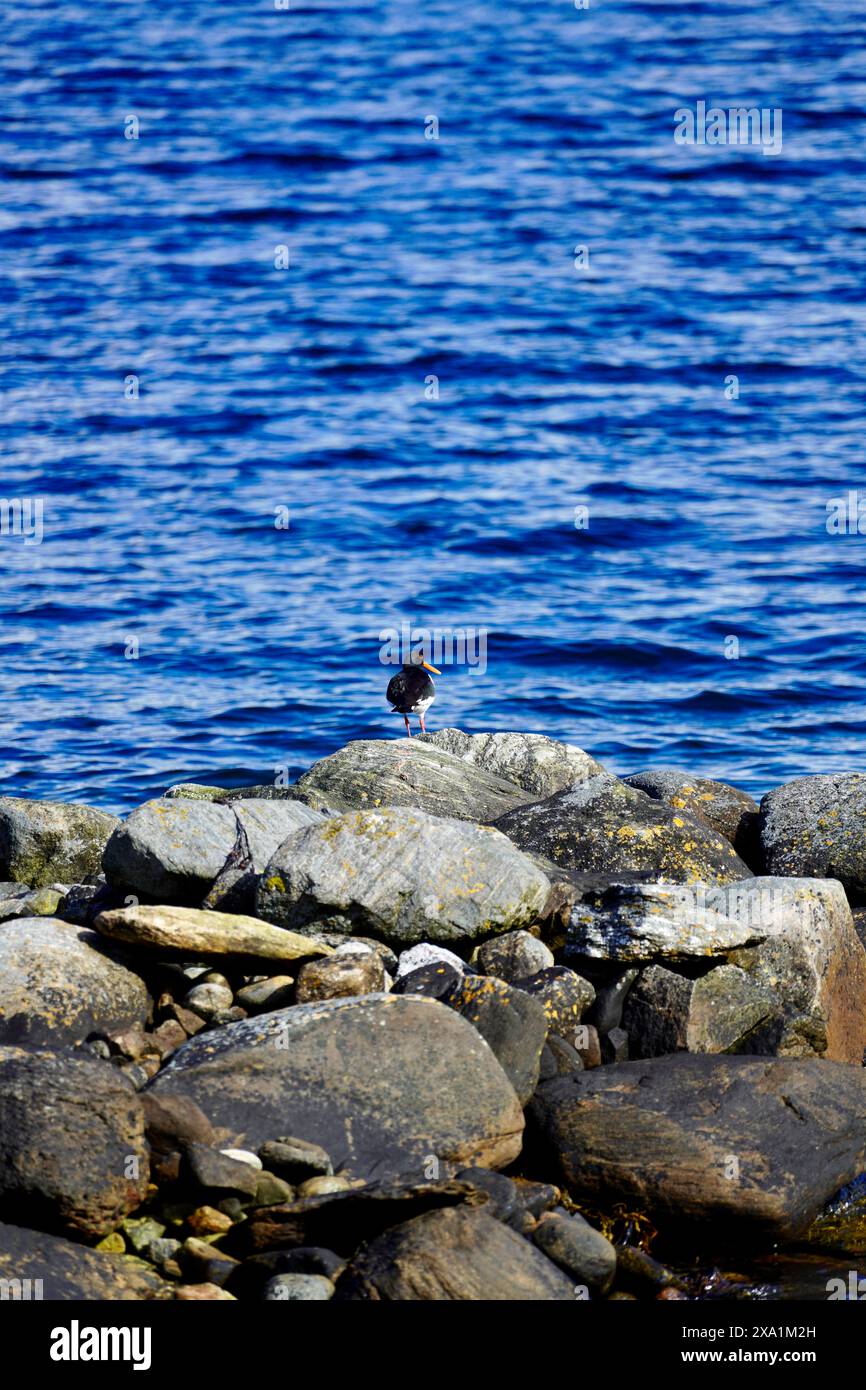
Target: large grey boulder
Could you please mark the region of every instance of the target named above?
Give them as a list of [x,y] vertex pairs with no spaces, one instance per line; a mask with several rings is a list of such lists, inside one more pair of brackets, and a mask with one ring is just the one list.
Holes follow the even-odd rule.
[[574,1301],[574,1282],[540,1250],[484,1211],[457,1206],[429,1212],[392,1228],[362,1248],[339,1281],[336,1298],[343,1301]]
[[502,813],[531,799],[531,795],[510,781],[462,760],[455,754],[415,738],[354,741],[317,763],[297,781],[296,788],[310,806],[340,812],[356,809],[370,810],[388,806],[411,806],[435,815],[479,822],[490,821]]
[[110,836],[119,823],[116,817],[85,805],[2,797],[0,801],[0,878],[9,878],[36,888],[46,887],[55,882],[80,882],[94,878],[99,872],[103,850]]
[[749,972],[756,983],[771,991],[781,1006],[783,1016],[773,1049],[788,1056],[820,1056],[861,1066],[866,1048],[866,954],[856,932],[844,890],[838,881],[813,878],[762,877],[708,890],[708,900],[762,937],[761,945],[735,951],[729,959]]
[[149,1171],[143,1108],[132,1085],[121,1072],[101,1061],[75,1055],[0,1047],[0,1211],[36,1227],[45,1226],[88,1241],[110,1234],[146,1197]]
[[723,964],[695,979],[675,973],[656,964],[643,970],[626,997],[622,1017],[622,1026],[629,1038],[629,1053],[632,1058],[647,1058],[685,1051],[696,1053],[755,1053],[769,1051],[764,1040],[779,1018],[780,1007],[772,991],[737,966]]
[[799,778],[768,793],[760,803],[760,833],[767,873],[771,875],[836,879],[842,883],[852,902],[859,904],[866,901],[866,774],[852,772]]
[[201,1034],[179,1047],[148,1087],[147,1094],[189,1096],[215,1124],[231,1132],[237,1145],[253,1149],[286,1133],[319,1145],[330,1155],[335,1169],[353,1178],[403,1177],[416,1181],[435,1159],[447,1175],[470,1163],[501,1168],[520,1152],[523,1117],[517,1096],[490,1048],[468,1021],[438,1002],[413,996],[378,994],[299,1005]]
[[496,830],[403,807],[338,815],[291,835],[271,859],[259,882],[256,911],[264,919],[299,931],[324,929],[373,935],[396,947],[425,942],[440,943],[470,942],[531,924],[543,913],[550,887],[545,875]]
[[209,905],[221,906],[229,887],[236,887],[238,877],[260,873],[272,853],[294,830],[323,818],[296,801],[242,801],[227,805],[209,801],[177,797],[151,800],[135,810],[115,831],[104,850],[103,866],[109,882],[148,897],[197,905],[226,868],[238,871],[225,886],[220,901]]
[[175,1286],[161,1278],[141,1261],[128,1256],[104,1254],[61,1237],[0,1223],[0,1279],[9,1299],[86,1302],[119,1301],[141,1301],[172,1298]]
[[627,785],[644,792],[651,797],[664,802],[676,810],[685,810],[696,819],[705,823],[729,840],[740,856],[752,867],[756,867],[759,847],[758,822],[758,806],[751,796],[725,783],[692,775],[676,769],[660,768],[637,773],[622,779]]
[[557,1165],[563,1181],[578,1201],[603,1209],[618,1201],[649,1214],[667,1229],[682,1226],[710,1228],[722,1241],[793,1238],[801,1232],[834,1194],[866,1168],[866,1070],[827,1061],[682,1054],[556,1076],[538,1087],[529,1110],[537,1136]]
[[57,1048],[86,1038],[91,1032],[116,1032],[146,1019],[150,1000],[143,981],[118,960],[96,933],[52,918],[20,919],[0,927],[0,1042]]
[[544,798],[604,771],[603,766],[577,746],[561,742],[541,734],[512,732],[469,734],[450,728],[419,736],[419,741],[451,753],[472,766],[513,783],[535,799]]
[[178,906],[134,905],[127,908],[106,911],[95,917],[94,928],[104,937],[127,944],[173,953],[180,952],[189,957],[245,957],[276,961],[291,961],[307,957],[332,954],[332,947],[252,917]]
[[647,881],[684,882],[727,882],[745,877],[751,872],[725,838],[684,811],[678,811],[607,774],[599,774],[549,798],[516,808],[498,817],[494,823],[522,850],[546,857],[561,868],[587,873],[618,874],[625,871]]
[[588,886],[572,910],[565,951],[569,960],[584,958],[626,962],[698,959],[725,955],[734,948],[757,944],[765,934],[747,918],[742,919],[724,910],[726,900],[709,885],[620,883],[597,889]]

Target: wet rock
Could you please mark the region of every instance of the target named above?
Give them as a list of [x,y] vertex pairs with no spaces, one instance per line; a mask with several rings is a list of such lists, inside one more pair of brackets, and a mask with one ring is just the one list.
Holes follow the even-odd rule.
[[852,902],[858,904],[866,902],[866,836],[862,833],[866,812],[866,774],[852,772],[798,778],[770,792],[762,799],[760,809],[760,834],[767,875],[805,878],[835,879],[841,882]]
[[519,1192],[514,1182],[503,1174],[485,1168],[471,1167],[462,1170],[455,1175],[455,1181],[463,1183],[487,1195],[488,1200],[483,1207],[486,1213],[507,1224],[512,1222],[516,1213],[523,1210]]
[[301,1247],[294,1249],[272,1251],[247,1258],[233,1270],[226,1282],[226,1287],[238,1298],[258,1298],[269,1279],[279,1274],[311,1274],[323,1276],[334,1284],[345,1268],[345,1259],[326,1249],[313,1247]]
[[176,1051],[147,1090],[159,1096],[189,1094],[215,1124],[231,1131],[253,1148],[288,1130],[324,1147],[335,1167],[359,1178],[422,1174],[429,1159],[436,1158],[446,1172],[473,1162],[499,1168],[520,1152],[522,1117],[517,1097],[495,1057],[471,1025],[448,1008],[432,1000],[390,995],[365,996],[295,1006],[195,1037]]
[[510,932],[486,942],[476,948],[470,960],[482,973],[502,979],[509,983],[515,983],[519,979],[531,976],[554,965],[555,959],[549,948],[537,937],[524,930]]
[[604,771],[603,767],[580,748],[539,734],[501,733],[468,735],[457,729],[446,729],[419,736],[419,742],[447,751],[474,767],[514,784],[535,799],[545,798]]
[[617,874],[627,870],[647,881],[723,883],[747,877],[750,871],[726,839],[684,811],[679,812],[607,774],[595,776],[552,797],[506,812],[493,823],[523,851],[543,855],[563,868],[589,873]]
[[532,1244],[484,1212],[458,1207],[426,1213],[391,1229],[369,1243],[354,1257],[338,1284],[336,1299],[343,1301],[574,1301],[573,1281]]
[[765,938],[757,947],[733,952],[729,960],[745,969],[757,985],[772,993],[782,1008],[783,1019],[769,1047],[783,1056],[817,1056],[861,1066],[866,1048],[866,953],[858,939],[843,888],[833,880],[761,877],[715,891],[720,907]]
[[124,966],[95,933],[50,918],[27,918],[0,927],[0,1043],[22,1043],[32,1047],[48,1046],[55,1048],[85,1039],[89,1034],[111,1032],[145,1020],[149,1006],[148,991],[139,977]]
[[302,931],[320,927],[372,932],[393,946],[425,942],[469,942],[534,922],[546,901],[550,887],[543,873],[494,829],[431,816],[421,811],[388,809],[335,816],[324,823],[295,833],[280,847],[261,878],[257,898],[257,913],[277,925]]
[[4,1215],[84,1239],[97,1239],[114,1230],[128,1213],[144,1201],[149,1177],[142,1107],[130,1084],[114,1068],[70,1054],[28,1051],[0,1047],[0,1210]]
[[116,817],[80,804],[1,797],[0,802],[0,874],[35,888],[47,887],[58,881],[71,883],[92,878],[99,873],[103,849],[119,822]]
[[331,948],[253,917],[178,906],[156,906],[136,905],[119,910],[103,912],[96,919],[94,926],[100,934],[110,939],[136,946],[197,956],[244,957],[283,961],[330,954]]
[[762,940],[763,931],[742,918],[723,913],[723,896],[714,892],[712,885],[629,884],[614,884],[598,892],[587,892],[572,910],[566,945],[566,958],[577,963],[583,958],[618,961],[682,960],[722,956],[739,947],[753,945]]
[[585,1285],[590,1292],[597,1295],[604,1295],[612,1285],[617,1265],[617,1255],[613,1245],[578,1214],[548,1213],[542,1216],[532,1233],[533,1242],[576,1283]]
[[815,1217],[829,1198],[866,1167],[866,1071],[826,1061],[681,1054],[565,1075],[539,1085],[530,1107],[533,1126],[577,1200],[602,1208],[620,1200],[672,1228],[688,1222],[722,1240],[793,1237]]
[[690,979],[653,964],[643,971],[628,996],[623,1013],[623,1026],[629,1038],[631,1056],[637,1058],[655,1057],[679,1051],[715,1053],[770,1051],[761,1041],[779,1017],[779,1007],[773,993],[741,969],[731,965],[719,965],[697,979]]
[[753,868],[760,858],[758,818],[758,805],[749,795],[725,783],[693,776],[679,770],[660,768],[637,773],[623,779],[625,784],[669,805],[675,810],[684,810],[722,835],[732,844],[740,857]]
[[10,1298],[18,1296],[19,1280],[26,1297],[55,1301],[135,1301],[172,1298],[173,1287],[139,1261],[130,1257],[96,1252],[64,1238],[10,1225],[0,1225],[0,1279],[6,1281]]
[[412,807],[436,816],[483,823],[530,799],[530,795],[508,780],[475,767],[455,755],[416,738],[353,741],[335,753],[317,762],[295,785],[307,803],[317,808],[339,812],[374,810],[381,807]]
[[597,981],[595,985],[596,997],[594,1003],[587,1012],[587,1018],[601,1033],[605,1033],[621,1024],[624,1005],[628,993],[638,976],[639,968],[632,966],[617,971],[602,981]]
[[302,966],[298,976],[296,997],[299,1004],[325,999],[381,992],[385,990],[385,971],[380,956],[368,950],[364,952],[338,953],[325,960],[309,962]]
[[515,987],[537,998],[544,1008],[549,1032],[576,1044],[584,1036],[585,1030],[581,1029],[581,1021],[586,1011],[594,1001],[595,993],[591,983],[565,966],[552,966],[524,979],[514,981]]
[[524,992],[490,976],[464,976],[447,998],[447,1004],[471,1023],[488,1043],[523,1104],[527,1102],[538,1082],[541,1053],[545,1043],[548,1029],[547,1018],[543,1004]]

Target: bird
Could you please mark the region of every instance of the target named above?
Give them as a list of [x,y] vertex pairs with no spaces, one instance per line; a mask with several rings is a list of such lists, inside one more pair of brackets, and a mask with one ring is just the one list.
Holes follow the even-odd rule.
[[407,736],[412,737],[408,714],[416,714],[420,717],[421,733],[426,733],[425,714],[435,699],[435,685],[426,671],[439,675],[440,671],[425,660],[421,652],[402,665],[402,670],[391,678],[387,687],[386,697],[393,707],[392,711],[403,714]]

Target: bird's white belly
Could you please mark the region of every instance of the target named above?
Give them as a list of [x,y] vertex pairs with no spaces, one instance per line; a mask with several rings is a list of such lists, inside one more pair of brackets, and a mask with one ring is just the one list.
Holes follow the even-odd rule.
[[437,696],[433,695],[424,698],[416,702],[411,708],[410,712],[421,715],[425,713],[429,707],[434,701]]

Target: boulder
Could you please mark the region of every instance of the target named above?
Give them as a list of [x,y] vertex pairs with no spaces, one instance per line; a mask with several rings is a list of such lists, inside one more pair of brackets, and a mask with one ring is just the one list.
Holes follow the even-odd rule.
[[408,806],[439,816],[485,823],[532,798],[514,783],[470,764],[454,754],[414,738],[395,739],[353,741],[335,753],[317,762],[295,785],[309,806],[331,811],[374,810],[380,807]]
[[395,1176],[418,1177],[433,1157],[449,1172],[470,1162],[501,1168],[520,1152],[523,1120],[517,1096],[490,1048],[468,1022],[436,1000],[382,994],[299,1005],[200,1034],[177,1049],[146,1090],[158,1096],[185,1094],[195,1101],[213,1123],[233,1133],[238,1141],[253,1149],[288,1132],[324,1148],[336,1169],[356,1178]]
[[432,733],[420,735],[418,741],[450,753],[472,766],[514,784],[534,799],[545,798],[606,770],[581,748],[539,734],[507,732],[469,735],[457,729],[445,729]]
[[539,1085],[528,1111],[537,1136],[557,1164],[563,1180],[578,1201],[603,1209],[621,1201],[670,1228],[682,1225],[712,1229],[714,1240],[789,1239],[805,1228],[834,1193],[866,1167],[866,1071],[826,1060],[680,1054],[558,1076]]
[[568,960],[593,959],[622,962],[699,959],[725,955],[733,949],[756,944],[763,939],[763,932],[747,920],[724,911],[724,898],[709,885],[664,885],[627,883],[586,890],[572,909],[565,950]]
[[749,869],[737,855],[732,845],[722,836],[684,811],[680,812],[607,774],[600,774],[544,800],[516,808],[498,817],[493,823],[523,851],[543,855],[562,868],[589,873],[618,874],[625,871],[646,881],[687,882],[728,882],[749,876]]
[[46,887],[58,881],[70,883],[92,878],[99,873],[103,849],[119,822],[116,817],[81,804],[2,797],[0,801],[0,877],[8,877],[34,888]]
[[199,904],[221,876],[221,887],[211,905],[217,907],[229,900],[229,894],[252,894],[255,879],[279,844],[304,824],[315,823],[322,817],[295,801],[237,801],[230,806],[206,800],[175,797],[149,801],[134,811],[124,823],[118,825],[105,848],[103,866],[109,882],[162,901]]
[[645,968],[627,996],[622,1015],[622,1025],[629,1038],[629,1051],[632,1058],[649,1058],[681,1051],[697,1053],[757,1053],[771,1050],[763,1041],[768,1033],[772,1034],[780,1012],[774,993],[744,971],[732,965],[719,965],[697,979],[688,978],[657,965]]
[[348,951],[339,947],[337,952],[327,960],[310,962],[301,967],[297,980],[296,999],[299,1004],[325,999],[385,992],[386,983],[383,963],[378,954],[368,948],[353,949]]
[[263,919],[303,932],[322,928],[373,934],[394,947],[423,942],[455,943],[470,942],[530,924],[542,913],[549,891],[548,879],[498,831],[457,820],[445,820],[417,810],[389,808],[334,816],[323,823],[298,831],[284,842],[263,872],[257,895],[257,912]]
[[177,906],[140,905],[101,913],[94,922],[96,931],[109,939],[145,948],[184,953],[186,957],[244,957],[277,961],[286,961],[331,954],[333,949],[310,938],[274,926],[255,917]]
[[533,1242],[574,1281],[596,1295],[605,1295],[612,1283],[617,1269],[617,1253],[615,1247],[580,1215],[560,1212],[544,1213],[532,1233]]
[[693,776],[676,769],[660,768],[642,772],[623,778],[625,784],[669,805],[675,810],[685,810],[694,818],[705,823],[729,840],[741,858],[751,867],[755,867],[759,858],[759,826],[758,805],[749,795],[725,783]]
[[852,772],[803,777],[781,786],[765,795],[760,805],[760,836],[767,875],[840,880],[852,902],[858,904],[866,903],[866,836],[863,831],[866,814],[866,774]]
[[552,966],[524,979],[514,981],[516,988],[534,997],[543,1007],[549,1032],[574,1044],[582,1041],[587,1031],[581,1025],[581,1020],[595,999],[594,987],[585,979],[565,966]]
[[0,1278],[8,1292],[7,1297],[53,1301],[97,1302],[169,1299],[173,1296],[174,1286],[160,1278],[156,1272],[134,1257],[97,1252],[58,1236],[36,1232],[11,1225],[0,1225]]
[[554,956],[550,949],[537,937],[524,930],[517,930],[491,939],[475,949],[470,962],[484,974],[492,975],[511,983],[520,978],[527,977],[554,965]]
[[147,989],[140,978],[119,961],[96,933],[52,919],[31,917],[0,926],[0,1044],[25,1044],[31,1047],[48,1046],[54,1048],[85,1039],[89,1034],[115,1031],[146,1020],[150,1003]]
[[749,972],[755,983],[774,994],[784,1014],[772,1048],[783,1055],[802,1056],[816,1055],[861,1066],[866,1048],[866,954],[857,934],[843,888],[837,881],[786,877],[761,877],[712,891],[711,901],[764,938],[758,947],[735,951],[729,959]]
[[541,1053],[545,1043],[548,1029],[546,1013],[540,1001],[496,978],[476,975],[464,975],[447,997],[447,1004],[471,1022],[492,1049],[514,1088],[522,1105],[527,1102],[538,1082]]
[[350,1263],[338,1284],[336,1298],[342,1301],[574,1301],[574,1282],[536,1247],[485,1212],[459,1206],[427,1213],[388,1230],[365,1246]]
[[110,1234],[146,1197],[149,1171],[142,1105],[131,1083],[117,1070],[103,1062],[67,1054],[0,1047],[0,1212],[36,1227],[44,1227],[88,1241]]

